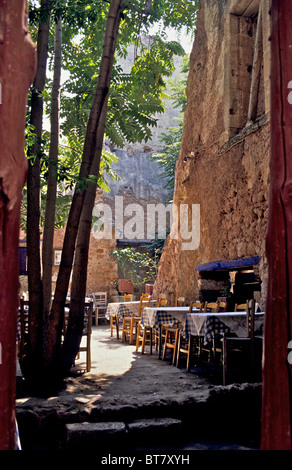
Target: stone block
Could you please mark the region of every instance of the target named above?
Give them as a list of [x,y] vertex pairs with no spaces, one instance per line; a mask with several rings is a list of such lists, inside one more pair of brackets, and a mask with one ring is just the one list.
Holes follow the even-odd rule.
[[178,419],[173,418],[169,418],[153,418],[137,420],[132,422],[128,424],[128,430],[134,432],[145,431],[158,430],[169,429],[173,430],[176,429],[180,429],[182,425],[182,421]]
[[105,446],[120,442],[122,444],[127,436],[127,429],[125,423],[121,422],[101,422],[97,423],[85,422],[80,423],[72,423],[66,425],[66,447],[72,449],[72,448],[77,449],[84,448],[89,449],[98,446]]
[[129,437],[131,442],[135,442],[136,441],[141,444],[142,441],[146,445],[152,442],[158,444],[158,443],[167,442],[169,443],[174,442],[179,443],[179,440],[182,435],[182,420],[166,417],[164,418],[156,418],[142,419],[134,421],[128,424]]

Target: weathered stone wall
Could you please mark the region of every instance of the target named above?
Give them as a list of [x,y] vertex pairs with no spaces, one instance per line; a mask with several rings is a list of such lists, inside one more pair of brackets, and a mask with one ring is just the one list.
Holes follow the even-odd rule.
[[[91,235],[90,240],[88,260],[87,279],[86,293],[90,296],[94,292],[107,292],[109,298],[116,294],[115,283],[118,277],[117,263],[110,257],[110,250],[115,249],[116,247],[116,241],[114,237],[111,239],[97,239]],[[65,229],[59,229],[54,231],[54,249],[62,249],[65,232]],[[53,290],[54,290],[57,278],[59,267],[57,266],[53,266],[53,273],[52,280]],[[100,202],[103,200],[102,191],[97,191],[96,202]]]
[[[267,226],[269,181],[269,159],[270,147],[268,106],[260,110],[258,121],[241,129],[234,125],[235,115],[229,103],[238,94],[230,89],[231,78],[235,73],[231,65],[242,60],[242,49],[229,46],[234,44],[231,40],[230,20],[231,8],[238,8],[237,14],[243,14],[239,5],[248,3],[225,0],[201,0],[193,49],[191,56],[187,93],[188,100],[185,115],[181,151],[177,161],[174,203],[178,206],[183,203],[189,205],[200,204],[200,244],[198,250],[182,251],[182,240],[168,240],[163,253],[155,290],[182,295],[191,300],[198,296],[198,276],[195,269],[197,265],[213,261],[251,256],[261,256],[259,271],[262,283],[262,297],[263,303],[266,293],[267,272],[265,254],[265,235]],[[269,55],[268,39],[264,44],[265,70],[266,75]],[[269,27],[268,9],[262,8],[266,12],[263,23],[265,32]],[[264,94],[269,94],[268,82],[265,78],[264,83]],[[250,70],[252,54],[244,65]],[[184,161],[190,152],[194,152],[194,158]],[[244,35],[237,40],[245,43]],[[235,112],[244,112],[240,107]],[[237,33],[241,35],[240,28]],[[237,57],[227,56],[232,54]]]

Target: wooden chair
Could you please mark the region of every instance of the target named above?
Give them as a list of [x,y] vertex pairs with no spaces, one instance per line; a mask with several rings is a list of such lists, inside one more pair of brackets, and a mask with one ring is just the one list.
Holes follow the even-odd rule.
[[[177,353],[176,360],[176,366],[179,367],[180,353],[185,354],[187,359],[186,362],[186,369],[189,373],[190,369],[190,362],[192,354],[198,354],[199,356],[200,350],[200,338],[196,338],[191,335],[186,339],[182,336],[182,331],[180,328],[178,335]],[[190,303],[189,313],[193,312],[193,308],[199,309],[199,312],[202,312],[204,304],[199,301],[194,301]]]
[[151,346],[153,345],[151,343],[153,339],[152,331],[151,327],[145,326],[142,328],[141,322],[139,322],[137,328],[136,347],[136,351],[138,351],[141,343],[141,352],[143,355],[145,351],[145,347],[147,344]]
[[181,306],[184,306],[185,304],[185,297],[177,297],[176,295],[175,299],[175,303],[174,301],[175,307]]
[[168,298],[167,294],[161,293],[157,295],[156,300],[156,305],[158,306],[160,301],[163,300],[167,300]]
[[205,302],[204,305],[204,312],[210,312],[217,313],[219,310],[219,302]]
[[241,304],[235,304],[234,312],[235,310],[235,312],[240,311],[246,311],[248,307],[248,302]]
[[[92,324],[93,306],[93,302],[86,302],[85,305],[84,327],[81,340],[81,346],[80,344],[78,355],[78,357],[81,352],[86,352],[86,371],[90,373],[91,367],[91,340]],[[82,343],[83,338],[85,341],[85,345],[82,344]]]
[[227,302],[219,301],[218,302],[218,312],[226,312],[228,307],[228,303]]
[[[200,360],[201,366],[207,365],[210,369],[211,365],[215,366],[215,363],[220,356],[219,350],[217,356],[217,348],[218,338],[216,337],[213,341],[206,345],[203,342],[203,338],[200,338]],[[219,301],[214,302],[210,302],[206,301],[204,304],[204,310],[203,308],[204,313],[219,313]]]
[[[247,300],[246,304],[241,304],[236,306],[236,311],[244,310],[245,306],[246,314],[246,336],[240,337],[228,335],[224,335],[222,339],[223,357],[222,365],[223,367],[223,385],[226,385],[228,381],[228,374],[230,374],[229,364],[233,361],[236,367],[233,367],[234,371],[242,371],[244,370],[253,374],[254,370],[254,338],[255,305],[255,301],[253,298],[249,303]],[[240,356],[242,360],[240,364]]]
[[[179,344],[179,340],[182,344],[182,338],[181,331],[182,325],[178,320],[174,325],[170,326],[166,325],[163,325],[164,329],[165,329],[165,333],[162,332],[162,337],[164,340],[163,353],[162,360],[165,360],[168,348],[169,349],[173,350],[172,361],[173,366],[177,361],[177,357]],[[178,303],[184,304],[185,300],[184,296],[176,299],[176,306],[178,306]],[[194,306],[194,302],[192,302],[190,307],[190,311]],[[184,349],[181,347],[182,351]]]
[[98,325],[100,320],[104,323],[106,322],[106,315],[105,317],[107,306],[107,292],[96,292],[92,294],[92,296],[94,301],[95,315],[95,323],[96,327]]
[[124,302],[129,302],[133,301],[133,294],[124,294]]
[[138,315],[125,316],[123,317],[122,330],[122,334],[121,341],[124,342],[126,338],[126,335],[129,334],[129,344],[133,344],[134,334],[137,338],[138,332],[138,325],[141,319],[142,311],[144,308],[150,306],[151,298],[150,293],[147,297],[145,296],[141,296],[140,301]]

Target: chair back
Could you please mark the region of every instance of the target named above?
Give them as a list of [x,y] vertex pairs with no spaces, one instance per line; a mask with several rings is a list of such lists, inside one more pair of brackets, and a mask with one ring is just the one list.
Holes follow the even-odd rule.
[[175,305],[176,307],[179,306],[184,306],[185,304],[185,297],[177,297],[176,295],[175,301]]
[[227,302],[223,301],[218,301],[218,311],[221,312],[226,312],[228,307],[228,306]]
[[240,311],[246,311],[248,306],[248,301],[245,303],[239,304],[235,304],[234,312],[235,310],[235,312]]
[[200,312],[202,312],[204,304],[202,302],[198,301],[192,301],[190,304],[189,312],[190,314],[193,310],[193,308],[199,309]]
[[150,294],[148,293],[142,293],[140,299],[143,298],[148,298]]
[[159,295],[158,293],[157,300],[166,300],[168,296],[166,295],[168,294],[161,293]]
[[149,307],[150,305],[151,299],[151,295],[149,294],[148,293],[146,298],[146,296],[141,296],[140,299],[139,310],[139,314],[137,315],[141,316],[142,312],[142,311],[145,307]]
[[101,306],[106,306],[107,304],[107,292],[96,292],[92,294],[92,298],[94,299],[94,303],[96,307]]
[[127,301],[131,302],[133,299],[133,295],[131,294],[124,294],[124,302],[128,302]]
[[217,302],[205,302],[204,309],[205,314],[208,310],[209,311],[213,313],[217,313],[219,310],[219,303]]

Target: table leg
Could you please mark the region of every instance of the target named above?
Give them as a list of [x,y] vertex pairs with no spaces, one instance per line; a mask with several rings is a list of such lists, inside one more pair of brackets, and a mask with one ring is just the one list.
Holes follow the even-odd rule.
[[119,339],[119,319],[117,315],[116,317],[116,325],[117,339]]

